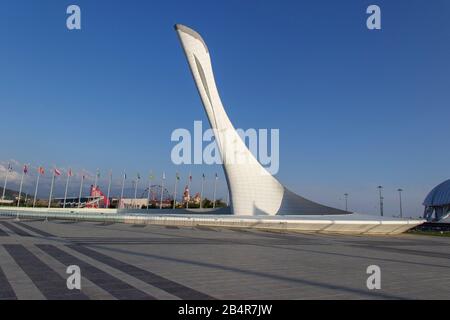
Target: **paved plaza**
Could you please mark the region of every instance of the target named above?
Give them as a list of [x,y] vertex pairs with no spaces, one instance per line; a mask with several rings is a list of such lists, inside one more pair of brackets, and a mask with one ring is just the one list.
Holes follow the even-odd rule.
[[[448,299],[450,295],[450,238],[406,235],[392,236],[352,236],[321,234],[277,233],[234,229],[198,227],[190,228],[52,220],[48,221],[25,219],[18,222],[13,219],[0,218],[0,299],[288,299]],[[369,275],[365,272],[370,264],[381,267],[381,290],[369,290],[365,284]],[[66,282],[68,276],[66,269],[71,265],[78,265],[81,271],[81,290],[68,290]]]

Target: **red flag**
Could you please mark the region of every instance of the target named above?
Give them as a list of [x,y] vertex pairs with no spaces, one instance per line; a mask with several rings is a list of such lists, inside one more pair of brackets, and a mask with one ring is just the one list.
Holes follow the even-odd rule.
[[61,171],[60,171],[56,168],[54,168],[54,175],[59,176],[61,175]]
[[39,167],[38,169],[38,173],[41,175],[44,175],[45,173],[45,171],[43,167]]
[[69,177],[72,177],[73,173],[72,175],[72,169],[69,169],[67,174],[68,174]]

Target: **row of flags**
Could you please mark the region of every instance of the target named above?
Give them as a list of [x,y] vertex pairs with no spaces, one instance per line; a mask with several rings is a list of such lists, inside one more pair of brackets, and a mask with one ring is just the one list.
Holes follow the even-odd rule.
[[[56,177],[63,175],[63,171],[55,167],[51,169],[52,177],[52,181],[49,200],[49,208],[51,202],[54,182]],[[44,167],[40,166],[36,169],[38,174],[37,176],[33,206],[35,205],[36,199],[39,183],[39,177],[44,176],[46,171]],[[23,167],[21,180],[20,184],[19,199],[18,206],[20,202],[20,196],[22,191],[22,187],[24,176],[28,175],[29,171],[29,165],[25,164]],[[74,174],[70,167],[66,172],[67,179],[66,182],[66,187],[64,199],[64,207],[66,201],[67,191],[69,180]],[[123,193],[124,183],[127,178],[127,174],[124,171],[122,178],[123,178],[122,185],[121,198],[123,197]],[[135,182],[135,196],[136,198],[137,187],[137,183],[141,178],[140,173],[137,173]],[[177,182],[182,179],[180,175],[177,171],[176,176],[176,181],[174,195],[174,199],[176,196],[176,188]],[[79,199],[81,196],[82,184],[86,177],[86,173],[82,172],[81,178],[80,194]],[[98,168],[95,175],[95,187],[97,187],[97,183],[100,176],[100,171]],[[109,193],[111,186],[112,175],[112,171],[109,171],[109,176],[108,197],[109,199]],[[4,199],[4,191],[5,191],[8,178],[8,173],[5,177],[3,194],[1,199]],[[8,163],[7,172],[10,173],[14,170],[11,163]],[[203,194],[203,183],[207,177],[203,172],[202,177],[202,190],[201,194]],[[189,173],[188,181],[189,188],[193,178],[191,173]],[[162,178],[163,181],[162,186],[164,186],[164,181],[166,178],[166,173],[163,171]],[[149,176],[149,180],[151,181],[155,179],[152,171]],[[215,178],[217,182],[218,179],[218,175],[219,174],[215,173]],[[214,200],[215,198],[216,185],[214,185]]]
[[[63,171],[57,168],[53,168],[52,171],[54,176],[61,176]],[[37,173],[42,176],[45,175],[45,168],[41,166],[40,165],[37,169]],[[29,171],[29,166],[24,164],[23,168],[23,172],[26,176],[27,175]],[[70,167],[66,172],[67,176],[71,177],[74,175],[72,170]],[[12,164],[8,163],[8,164],[7,171],[12,173],[13,169]],[[151,174],[150,172],[149,179],[154,181],[155,177],[152,172]],[[99,178],[101,177],[100,171],[98,169],[96,172],[96,177]],[[137,173],[136,178],[138,180],[142,179],[140,173]],[[176,175],[176,179],[179,180],[181,179],[180,175],[177,171]],[[191,183],[193,178],[191,174],[189,174],[188,178]],[[127,179],[127,175],[124,171],[123,175],[123,179]],[[166,175],[164,171],[161,179],[166,179]],[[202,173],[202,179],[206,179],[206,174]],[[86,173],[83,172],[82,175],[83,178],[86,178]],[[218,175],[219,174],[215,173],[215,178],[218,179]],[[112,176],[112,172],[110,171],[108,176]]]
[[[177,171],[176,176],[176,180],[181,180],[181,177],[179,173]],[[155,178],[155,176],[151,173],[150,172],[149,179],[150,180],[154,180]],[[191,183],[193,178],[191,174],[189,174],[188,179]],[[138,181],[139,180],[141,179],[141,176],[138,172],[136,177]],[[162,179],[166,180],[166,176],[165,172],[163,172],[162,177]],[[123,173],[123,179],[127,180],[127,174],[125,173]],[[202,179],[206,179],[206,176],[203,172],[202,177]],[[218,175],[219,174],[215,173],[215,179],[218,179]]]
[[[55,167],[51,169],[52,177],[48,206],[50,208],[52,200],[54,183],[56,178],[63,175],[63,171]],[[40,177],[45,175],[45,168],[40,165],[37,169],[38,174],[36,178],[35,191],[34,193],[33,206],[34,207],[36,203]],[[20,200],[24,178],[29,173],[29,165],[25,164],[23,167],[20,183],[19,194],[17,206],[20,206]],[[67,196],[69,181],[74,174],[71,168],[65,171],[67,177],[66,182],[63,207],[65,208]],[[177,171],[175,177],[175,186],[173,194],[174,203],[172,204],[174,209],[176,206],[177,184],[182,179],[180,175]],[[78,200],[78,205],[80,208],[83,187],[83,183],[86,177],[86,173],[82,171]],[[8,180],[8,176],[13,170],[12,164],[8,163],[7,172],[4,183],[2,199],[4,201],[6,186]],[[138,182],[141,178],[140,173],[137,173],[134,181],[135,187],[134,197],[136,200]],[[124,171],[122,178],[122,186],[120,199],[123,199],[125,180],[127,179],[127,175]],[[216,188],[218,177],[217,172],[215,175],[213,207],[215,207],[216,199]],[[109,182],[108,186],[107,199],[109,199],[112,177],[112,172],[110,169],[109,174]],[[203,172],[202,177],[202,182],[200,199],[203,199],[204,184],[206,176]],[[96,170],[94,188],[97,188],[97,183],[100,176],[100,169]],[[166,179],[166,173],[163,171],[161,189],[164,190],[164,182]],[[189,172],[188,180],[188,184],[187,188],[189,189],[192,182],[192,174]],[[149,177],[149,181],[155,180],[155,177],[151,171]],[[163,193],[161,191],[160,208],[162,208],[163,197]],[[149,182],[149,184],[149,198],[151,187]],[[188,200],[185,207],[188,208],[189,202]],[[201,200],[200,202],[200,208],[202,207]]]
[[[38,174],[41,175],[45,175],[45,171],[44,167],[40,166],[37,169]],[[23,168],[23,172],[26,176],[27,175],[29,170],[29,166],[28,165],[24,165]],[[54,171],[54,175],[59,176],[62,174],[60,170],[56,168],[54,168],[53,171]],[[13,168],[11,164],[9,162],[7,169],[7,170],[10,174],[13,170]],[[67,172],[68,176],[72,176],[72,171],[70,168]]]

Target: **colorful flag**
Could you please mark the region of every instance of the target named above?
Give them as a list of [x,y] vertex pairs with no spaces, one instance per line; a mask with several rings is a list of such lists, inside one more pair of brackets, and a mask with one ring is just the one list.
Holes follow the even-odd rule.
[[56,176],[60,176],[61,175],[61,171],[56,168],[54,168],[54,175]]
[[38,169],[38,173],[41,175],[44,175],[45,173],[45,169],[44,168],[40,166]]
[[70,168],[67,173],[68,177],[72,177],[73,176],[72,171],[72,169]]
[[28,169],[27,165],[24,165],[23,169],[23,173],[26,175],[28,171]]

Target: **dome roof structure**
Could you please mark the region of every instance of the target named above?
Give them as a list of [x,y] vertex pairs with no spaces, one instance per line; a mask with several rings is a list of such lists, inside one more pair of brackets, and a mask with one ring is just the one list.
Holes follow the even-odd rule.
[[423,205],[427,207],[445,206],[450,205],[450,179],[449,179],[440,184],[434,188],[432,190],[427,196],[424,201]]

